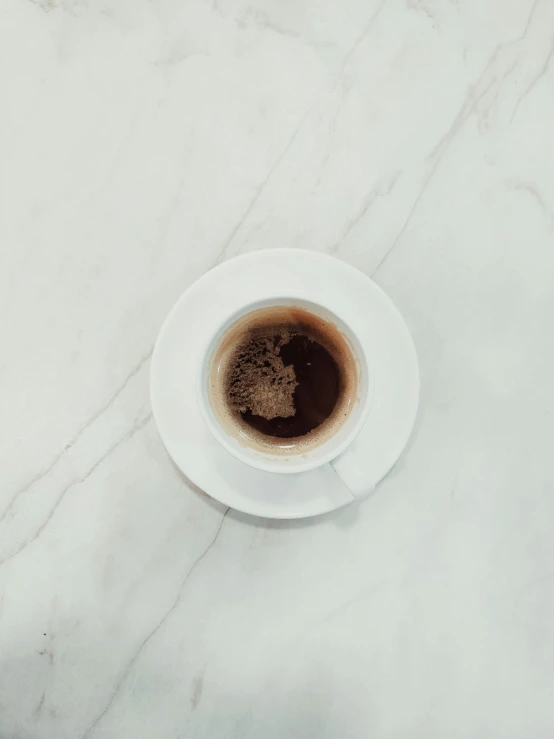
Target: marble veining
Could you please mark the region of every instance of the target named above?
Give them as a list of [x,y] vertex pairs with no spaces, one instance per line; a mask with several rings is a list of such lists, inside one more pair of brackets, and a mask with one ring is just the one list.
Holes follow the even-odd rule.
[[[550,738],[553,731],[554,620],[553,377],[554,363],[554,1],[369,0],[280,2],[256,0],[4,0],[0,9],[0,83],[4,113],[0,118],[0,674],[0,739],[357,738],[443,739],[447,737]],[[164,317],[180,294],[209,268],[240,253],[283,246],[332,253],[372,276],[395,300],[415,337],[422,371],[421,414],[405,454],[374,495],[363,503],[312,521],[280,522],[251,519],[212,501],[179,473],[161,445],[150,411],[148,377],[153,344]]]

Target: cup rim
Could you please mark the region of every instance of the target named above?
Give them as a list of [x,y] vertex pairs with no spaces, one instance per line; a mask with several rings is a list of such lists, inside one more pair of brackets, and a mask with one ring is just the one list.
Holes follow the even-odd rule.
[[[328,308],[323,301],[313,298],[310,294],[287,290],[277,291],[270,296],[243,303],[230,315],[219,322],[204,345],[197,363],[195,390],[200,413],[214,439],[236,459],[251,467],[264,471],[285,474],[295,474],[312,470],[327,464],[342,454],[355,440],[365,423],[371,407],[374,391],[374,378],[370,372],[365,350],[356,333],[349,322],[333,308]],[[309,458],[309,453],[289,456],[265,455],[248,448],[256,454],[243,453],[239,447],[228,440],[228,435],[216,419],[205,388],[206,380],[205,372],[211,349],[222,335],[235,321],[251,312],[260,308],[262,303],[270,303],[279,300],[296,300],[313,304],[327,311],[346,326],[350,333],[356,338],[360,354],[359,360],[364,364],[367,381],[367,389],[359,417],[353,427],[341,442],[319,457]]]

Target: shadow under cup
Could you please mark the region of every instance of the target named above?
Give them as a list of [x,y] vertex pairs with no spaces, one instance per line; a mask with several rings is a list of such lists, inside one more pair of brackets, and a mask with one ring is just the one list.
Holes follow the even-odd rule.
[[[236,458],[249,465],[270,472],[295,473],[315,468],[332,460],[348,447],[361,428],[368,412],[371,394],[370,378],[364,353],[354,331],[336,313],[321,305],[305,299],[288,297],[269,299],[246,305],[226,320],[214,333],[200,361],[197,376],[197,392],[200,409],[207,425],[217,441]],[[225,346],[234,344],[235,339],[261,316],[282,312],[283,316],[307,313],[315,324],[321,324],[323,332],[335,338],[342,357],[339,361],[341,377],[348,375],[348,386],[340,400],[340,411],[311,432],[296,438],[270,438],[269,443],[260,443],[260,435],[251,430],[232,413],[222,397],[224,392],[220,375]]]

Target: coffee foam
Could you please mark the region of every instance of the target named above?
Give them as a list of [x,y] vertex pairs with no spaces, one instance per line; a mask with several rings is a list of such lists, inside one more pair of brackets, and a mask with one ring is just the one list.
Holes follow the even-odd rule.
[[[266,452],[288,454],[304,453],[322,444],[334,435],[347,418],[357,395],[358,377],[356,362],[350,344],[342,332],[331,322],[299,307],[276,306],[256,310],[238,319],[227,330],[213,353],[209,368],[209,392],[211,405],[215,415],[226,430],[248,446]],[[293,398],[296,381],[293,366],[284,364],[280,356],[280,348],[295,334],[301,334],[323,346],[331,355],[340,369],[341,385],[339,398],[330,416],[317,427],[303,436],[288,438],[279,438],[260,433],[244,422],[239,414],[247,411],[265,418],[288,417],[295,414]]]
[[225,382],[229,404],[234,412],[241,413],[249,411],[253,414],[269,420],[278,417],[287,418],[295,415],[296,411],[293,398],[297,384],[294,369],[291,365],[285,366],[280,354],[280,348],[289,341],[291,334],[288,330],[275,331],[268,327],[249,331],[249,335],[244,342],[239,344],[229,364]]

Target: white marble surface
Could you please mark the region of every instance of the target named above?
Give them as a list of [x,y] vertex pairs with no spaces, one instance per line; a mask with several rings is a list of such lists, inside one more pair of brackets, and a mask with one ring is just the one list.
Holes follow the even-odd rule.
[[[530,739],[551,739],[554,728],[554,1],[536,0],[2,0],[0,7],[0,301],[0,739]],[[282,524],[237,516],[190,487],[167,458],[151,417],[148,395],[149,358],[160,323],[180,293],[211,266],[238,253],[274,246],[299,246],[336,254],[368,273],[394,298],[407,319],[421,355],[422,407],[415,433],[403,460],[368,501],[319,520]]]

